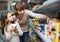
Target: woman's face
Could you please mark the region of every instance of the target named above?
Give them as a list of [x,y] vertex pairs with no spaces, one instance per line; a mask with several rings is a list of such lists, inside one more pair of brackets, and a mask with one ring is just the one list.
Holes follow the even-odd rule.
[[18,13],[18,15],[23,14],[24,14],[24,10],[20,10],[22,11],[17,11]]
[[17,17],[13,14],[9,13],[7,15],[7,20],[10,22],[14,21],[16,18]]

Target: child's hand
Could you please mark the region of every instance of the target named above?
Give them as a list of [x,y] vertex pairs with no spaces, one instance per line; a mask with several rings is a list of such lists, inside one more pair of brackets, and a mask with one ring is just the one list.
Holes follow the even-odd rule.
[[19,33],[19,31],[17,29],[13,32],[18,33]]
[[12,26],[12,28],[10,28],[10,32],[12,32],[16,30],[17,29]]
[[10,32],[12,32],[16,29],[12,28],[11,27]]

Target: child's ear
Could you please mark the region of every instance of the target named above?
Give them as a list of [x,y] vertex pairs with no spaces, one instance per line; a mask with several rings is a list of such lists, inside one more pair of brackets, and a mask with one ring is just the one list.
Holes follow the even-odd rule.
[[9,20],[5,19],[6,22]]

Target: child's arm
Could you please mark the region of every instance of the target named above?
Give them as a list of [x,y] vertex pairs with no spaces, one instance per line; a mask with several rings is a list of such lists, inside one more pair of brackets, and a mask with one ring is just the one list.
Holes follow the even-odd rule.
[[23,31],[22,31],[20,26],[18,22],[15,22],[17,26],[17,31],[20,36],[23,35]]
[[4,31],[6,39],[6,40],[10,41],[12,37],[11,34],[11,32],[9,32],[5,29],[7,28],[5,26]]

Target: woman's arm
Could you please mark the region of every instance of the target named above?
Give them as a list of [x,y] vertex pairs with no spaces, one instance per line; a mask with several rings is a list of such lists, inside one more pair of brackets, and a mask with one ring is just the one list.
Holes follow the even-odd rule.
[[37,18],[47,18],[47,16],[45,15],[32,12],[33,11],[26,10],[26,12],[29,16]]

